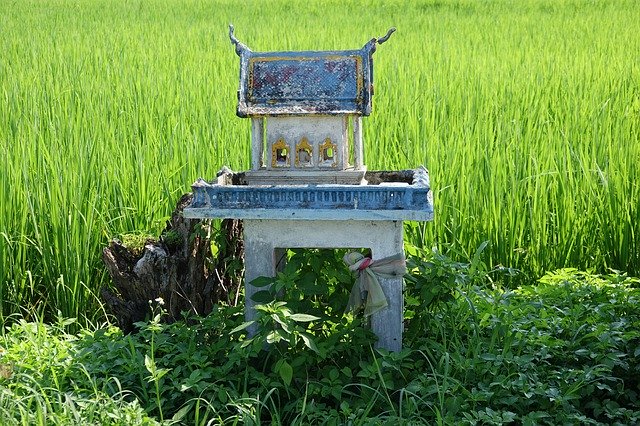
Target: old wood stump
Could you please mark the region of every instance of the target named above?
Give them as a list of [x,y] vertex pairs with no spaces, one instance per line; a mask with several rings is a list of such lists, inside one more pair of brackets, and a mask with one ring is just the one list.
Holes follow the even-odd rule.
[[[135,331],[134,323],[149,318],[152,303],[161,298],[167,313],[164,317],[165,321],[172,322],[182,318],[184,311],[203,316],[208,314],[216,303],[221,302],[232,305],[237,304],[243,272],[242,222],[238,220],[223,220],[219,229],[213,229],[210,221],[184,218],[181,211],[191,203],[192,194],[185,194],[179,201],[161,237],[156,240],[147,240],[142,250],[128,248],[115,238],[103,251],[103,261],[113,281],[113,286],[102,289],[101,294],[108,311],[116,318],[119,325],[125,332]],[[215,255],[211,252],[212,242],[218,249]]]

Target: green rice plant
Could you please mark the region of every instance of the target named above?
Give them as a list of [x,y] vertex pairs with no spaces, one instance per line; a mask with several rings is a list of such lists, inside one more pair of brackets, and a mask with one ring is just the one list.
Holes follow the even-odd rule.
[[415,246],[458,254],[458,260],[470,258],[481,243],[489,240],[487,265],[516,268],[535,279],[548,270],[569,266],[606,272],[608,267],[637,275],[640,263],[640,191],[636,166],[640,158],[640,68],[631,53],[640,50],[635,29],[640,13],[635,0],[570,1],[518,0],[327,1],[320,3],[274,0],[268,3],[219,0],[149,1],[29,0],[0,3],[0,180],[0,317],[5,320],[15,313],[42,312],[52,320],[58,311],[91,323],[105,319],[96,294],[108,281],[99,256],[111,237],[133,232],[158,235],[176,200],[198,176],[211,179],[223,164],[240,171],[249,167],[249,123],[234,116],[239,63],[227,38],[227,24],[234,22],[239,37],[255,50],[354,49],[395,25],[399,31],[375,53],[375,107],[364,128],[366,163],[370,169],[403,169],[425,164],[430,170],[435,203],[434,223],[407,224],[407,240]]

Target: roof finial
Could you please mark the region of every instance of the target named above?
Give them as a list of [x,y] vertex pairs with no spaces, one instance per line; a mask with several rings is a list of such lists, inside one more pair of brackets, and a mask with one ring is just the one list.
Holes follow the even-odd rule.
[[386,35],[378,39],[377,42],[378,44],[382,44],[387,41],[392,34],[396,31],[396,28],[394,26],[387,31]]
[[233,24],[229,24],[229,35],[231,42],[235,45],[235,49],[236,53],[238,56],[242,56],[242,53],[250,50],[247,46],[240,42],[234,35],[234,28]]

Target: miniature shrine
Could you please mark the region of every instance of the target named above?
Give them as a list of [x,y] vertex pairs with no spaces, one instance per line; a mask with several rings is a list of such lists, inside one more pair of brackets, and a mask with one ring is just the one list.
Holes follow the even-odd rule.
[[193,203],[183,212],[187,218],[230,218],[243,220],[245,253],[245,316],[248,321],[255,317],[253,295],[257,290],[250,282],[261,276],[275,276],[277,259],[288,248],[366,248],[371,250],[371,259],[351,252],[344,258],[350,269],[359,275],[359,286],[352,294],[351,304],[362,306],[378,339],[377,346],[397,352],[402,348],[404,251],[402,220],[429,221],[433,219],[433,205],[428,173],[422,166],[414,170],[390,171],[367,171],[364,161],[362,118],[371,114],[373,91],[373,55],[377,46],[387,41],[395,29],[391,29],[383,38],[374,38],[357,50],[329,51],[254,52],[236,38],[231,25],[229,35],[240,61],[237,116],[251,119],[251,170],[236,173],[224,167],[212,183],[200,179],[193,184]]

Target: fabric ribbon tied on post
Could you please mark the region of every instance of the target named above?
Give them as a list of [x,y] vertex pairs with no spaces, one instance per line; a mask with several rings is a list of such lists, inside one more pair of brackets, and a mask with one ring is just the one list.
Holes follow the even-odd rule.
[[401,253],[381,259],[373,260],[357,252],[349,252],[343,258],[344,262],[348,265],[350,270],[356,273],[356,282],[353,287],[350,296],[346,312],[351,311],[356,312],[363,309],[365,316],[369,316],[387,307],[388,303],[386,297],[380,284],[378,278],[397,278],[403,276],[407,272],[405,256]]

